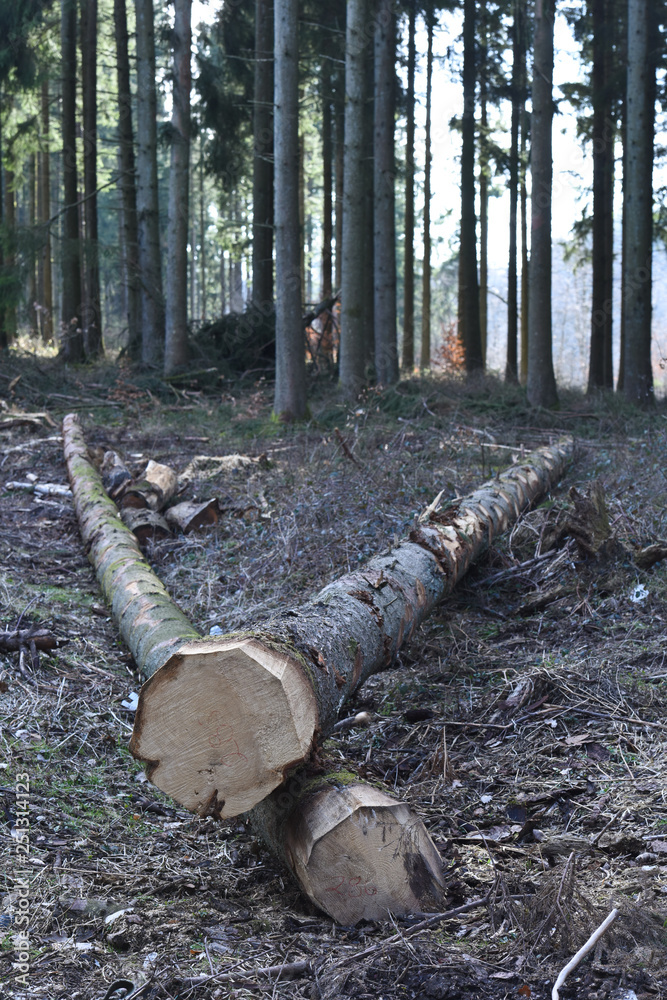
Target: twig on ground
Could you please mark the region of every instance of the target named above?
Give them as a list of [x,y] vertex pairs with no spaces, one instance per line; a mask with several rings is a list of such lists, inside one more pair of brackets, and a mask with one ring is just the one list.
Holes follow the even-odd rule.
[[563,984],[568,976],[580,963],[583,959],[592,949],[600,938],[615,919],[618,914],[618,909],[614,908],[603,922],[593,933],[585,943],[561,971],[558,976],[552,990],[552,1000],[560,1000],[559,995],[559,989]]
[[382,950],[388,946],[411,937],[424,930],[432,927],[443,921],[476,908],[486,905],[489,899],[489,894],[463,905],[441,913],[433,915],[421,921],[402,933],[396,934],[386,939],[379,944],[370,947],[364,950],[345,957],[331,965],[328,971],[365,958]]
[[334,433],[345,455],[356,465],[360,468],[362,467],[362,463],[356,458],[338,428],[334,428]]
[[184,986],[195,987],[213,982],[218,983],[235,983],[247,985],[252,981],[253,977],[262,976],[269,978],[276,978],[281,975],[292,976],[304,975],[311,971],[311,961],[299,961],[291,963],[284,963],[280,965],[258,968],[250,970],[238,970],[234,972],[221,973],[209,976],[194,977],[183,980]]

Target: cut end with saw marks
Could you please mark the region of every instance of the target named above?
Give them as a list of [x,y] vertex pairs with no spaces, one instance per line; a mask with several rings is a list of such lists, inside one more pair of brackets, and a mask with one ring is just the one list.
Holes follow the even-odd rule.
[[330,787],[306,797],[300,804],[286,831],[286,854],[301,885],[315,904],[342,925],[352,925],[363,919],[369,920],[386,919],[389,913],[396,915],[436,910],[442,898],[443,887],[440,855],[422,822],[407,806],[371,786],[354,784],[335,789]]
[[251,809],[283,781],[286,769],[308,757],[318,720],[317,703],[310,683],[298,661],[286,653],[273,650],[255,638],[227,640],[204,640],[183,645],[146,683],[141,690],[130,747],[133,756],[145,762],[150,781],[190,811],[222,819],[232,817]]

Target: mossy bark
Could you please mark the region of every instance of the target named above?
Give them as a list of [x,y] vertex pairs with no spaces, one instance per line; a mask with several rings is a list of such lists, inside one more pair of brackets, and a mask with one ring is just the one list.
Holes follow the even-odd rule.
[[100,476],[90,460],[79,422],[75,415],[67,415],[63,422],[64,451],[80,530],[90,560],[94,567],[102,591],[113,612],[123,637],[144,677],[149,677],[185,643],[201,637],[186,617],[176,606],[166,589],[145,560],[135,536],[122,522],[117,508],[105,492]]

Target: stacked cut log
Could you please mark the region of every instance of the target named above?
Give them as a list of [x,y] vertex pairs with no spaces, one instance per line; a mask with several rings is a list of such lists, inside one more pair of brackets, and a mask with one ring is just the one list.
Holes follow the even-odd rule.
[[172,529],[184,534],[217,524],[219,519],[220,507],[216,497],[203,502],[186,501],[169,506],[179,489],[179,478],[174,470],[168,466],[150,460],[141,478],[135,481],[115,451],[109,451],[105,453],[101,469],[103,483],[109,495],[118,505],[123,522],[143,545],[149,540],[171,537]]
[[365,917],[433,908],[441,898],[442,884],[437,852],[421,822],[408,808],[374,789],[333,775],[312,779],[305,765],[315,744],[334,727],[341,706],[368,676],[390,664],[397,651],[436,604],[448,595],[474,559],[529,506],[559,480],[572,454],[571,440],[541,449],[473,493],[439,510],[433,503],[405,541],[325,588],[311,601],[249,632],[202,640],[144,561],[135,539],[121,524],[90,461],[76,416],[64,421],[65,453],[81,531],[101,585],[145,681],[140,694],[130,749],[146,763],[149,779],[191,811],[221,819],[251,810],[250,819],[272,850],[285,861],[309,896],[334,918],[349,923]]

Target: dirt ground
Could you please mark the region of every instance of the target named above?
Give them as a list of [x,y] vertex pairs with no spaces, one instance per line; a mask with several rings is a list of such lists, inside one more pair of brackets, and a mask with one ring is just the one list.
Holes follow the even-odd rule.
[[[619,917],[561,989],[562,999],[667,997],[667,662],[667,559],[650,563],[645,547],[667,540],[667,407],[640,414],[612,398],[594,400],[566,393],[556,414],[529,410],[519,390],[434,377],[367,394],[355,408],[340,403],[331,384],[313,384],[312,420],[294,429],[271,422],[271,387],[266,381],[233,385],[210,375],[173,386],[108,365],[86,373],[14,356],[0,374],[0,632],[40,625],[67,642],[48,656],[0,652],[0,998],[240,998],[262,996],[301,998],[548,998],[559,970],[614,906]],[[479,899],[479,905],[419,930],[417,917],[341,928],[311,906],[283,869],[238,819],[222,825],[187,814],[150,785],[127,750],[133,715],[123,704],[140,683],[85,556],[70,498],[10,488],[17,481],[66,484],[59,423],[67,411],[79,412],[93,454],[114,448],[137,474],[151,458],[184,472],[196,457],[238,453],[267,460],[232,473],[204,460],[192,465],[185,497],[220,498],[224,511],[217,528],[150,544],[146,554],[179,605],[202,632],[254,625],[282,606],[294,605],[407,533],[417,515],[439,493],[462,496],[523,453],[566,434],[575,435],[575,460],[556,491],[500,539],[402,652],[398,664],[365,684],[345,713],[368,710],[371,728],[343,731],[328,743],[346,768],[383,783],[421,815],[442,855],[449,910]],[[22,974],[26,943],[15,936],[29,914],[29,975]],[[299,962],[306,963],[290,977],[261,970]]]

